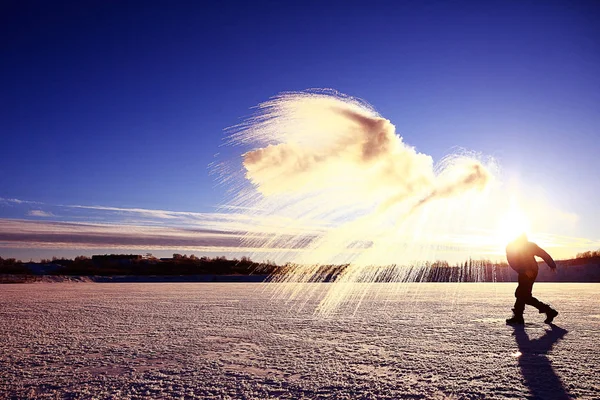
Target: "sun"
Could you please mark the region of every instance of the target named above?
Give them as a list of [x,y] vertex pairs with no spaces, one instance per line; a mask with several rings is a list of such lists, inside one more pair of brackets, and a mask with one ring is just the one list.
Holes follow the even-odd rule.
[[531,227],[530,221],[514,199],[511,199],[511,203],[509,208],[502,216],[498,222],[497,234],[499,240],[503,243],[508,243],[515,239],[520,235],[524,233],[529,235]]

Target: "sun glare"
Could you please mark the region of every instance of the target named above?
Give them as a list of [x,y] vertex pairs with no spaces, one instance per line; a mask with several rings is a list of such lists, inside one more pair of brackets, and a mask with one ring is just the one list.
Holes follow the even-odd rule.
[[509,208],[499,221],[497,234],[499,239],[503,244],[507,244],[516,238],[522,233],[529,234],[531,226],[529,220],[525,214],[517,204],[516,201],[512,200]]

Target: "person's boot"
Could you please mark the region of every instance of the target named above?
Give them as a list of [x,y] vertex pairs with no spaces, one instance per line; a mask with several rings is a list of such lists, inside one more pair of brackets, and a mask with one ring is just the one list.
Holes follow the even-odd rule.
[[545,312],[547,317],[546,318],[544,322],[547,324],[552,324],[554,318],[558,315],[558,311],[555,310],[549,307],[548,306],[548,310]]
[[544,313],[546,314],[546,318],[544,322],[548,324],[552,324],[553,320],[558,314],[559,313],[550,306],[550,305],[540,302],[539,301],[538,309],[540,314]]
[[523,325],[524,323],[523,315],[515,312],[513,308],[513,317],[506,319],[506,324],[511,325]]

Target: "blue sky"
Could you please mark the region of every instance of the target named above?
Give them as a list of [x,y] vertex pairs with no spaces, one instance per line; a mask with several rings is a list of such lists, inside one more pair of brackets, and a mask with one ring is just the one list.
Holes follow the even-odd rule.
[[[570,235],[600,240],[597,224],[600,170],[598,163],[600,128],[600,6],[599,2],[518,1],[454,2],[424,1],[388,2],[142,2],[66,2],[18,1],[2,3],[0,24],[3,40],[0,49],[0,146],[0,197],[40,203],[38,208],[7,201],[0,205],[0,219],[74,220],[55,211],[36,215],[30,210],[75,205],[212,213],[223,201],[226,189],[217,185],[207,166],[211,161],[239,157],[239,149],[221,146],[225,128],[237,124],[253,112],[250,108],[280,92],[326,87],[366,100],[394,124],[407,143],[438,160],[458,146],[497,158],[506,177],[517,179],[525,197],[530,189],[544,194],[557,209],[580,216]],[[7,243],[5,254],[17,254]]]

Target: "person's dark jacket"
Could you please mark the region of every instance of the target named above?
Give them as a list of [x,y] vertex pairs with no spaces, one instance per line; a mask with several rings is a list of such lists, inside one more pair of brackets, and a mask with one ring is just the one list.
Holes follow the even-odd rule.
[[551,269],[556,269],[556,264],[550,255],[536,244],[525,240],[515,240],[508,245],[506,249],[507,259],[510,267],[518,273],[526,275],[528,278],[535,279],[538,272],[538,265],[535,259],[535,256],[542,258]]

